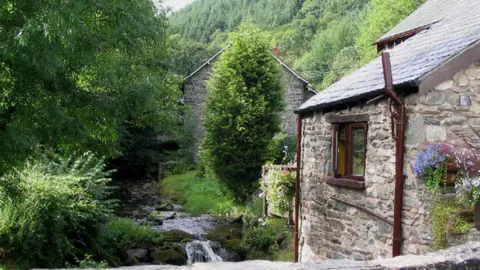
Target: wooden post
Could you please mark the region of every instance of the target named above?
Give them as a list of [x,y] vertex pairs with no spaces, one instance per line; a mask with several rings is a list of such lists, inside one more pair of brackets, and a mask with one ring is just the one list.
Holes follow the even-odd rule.
[[478,231],[480,231],[480,199],[479,199],[476,204],[475,207],[475,226]]

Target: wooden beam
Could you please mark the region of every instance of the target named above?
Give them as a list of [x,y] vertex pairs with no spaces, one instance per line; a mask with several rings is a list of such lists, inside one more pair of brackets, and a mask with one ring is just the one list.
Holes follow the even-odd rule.
[[326,117],[326,121],[329,123],[355,123],[368,122],[369,120],[369,115],[367,114],[359,114],[355,115],[327,115]]

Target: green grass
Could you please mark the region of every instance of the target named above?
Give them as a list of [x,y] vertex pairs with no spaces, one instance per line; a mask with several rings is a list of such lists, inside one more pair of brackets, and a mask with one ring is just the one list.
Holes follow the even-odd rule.
[[143,244],[159,244],[163,242],[164,236],[163,232],[154,230],[150,227],[137,224],[132,220],[125,218],[116,218],[105,225],[107,236],[108,241],[113,240],[117,246],[123,249],[133,248]]
[[185,211],[195,215],[200,215],[205,213],[218,214],[225,214],[230,213],[235,210],[236,207],[232,200],[226,193],[222,191],[220,184],[216,180],[199,177],[197,171],[191,171],[181,174],[171,175],[162,180],[161,185],[162,193],[176,199],[183,204]]

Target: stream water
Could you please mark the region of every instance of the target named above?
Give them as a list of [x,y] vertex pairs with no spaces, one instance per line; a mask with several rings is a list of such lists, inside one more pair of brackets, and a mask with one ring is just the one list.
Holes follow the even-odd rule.
[[185,213],[178,211],[160,211],[163,215],[170,216],[176,214],[174,219],[168,219],[163,221],[163,225],[159,226],[153,226],[154,229],[164,231],[181,230],[194,236],[197,239],[185,244],[185,248],[187,255],[187,264],[190,265],[194,263],[209,262],[216,262],[223,261],[222,257],[213,250],[221,251],[219,243],[206,240],[206,234],[220,223],[213,217],[208,215],[204,215],[197,217],[192,217]]
[[204,241],[194,240],[194,241],[187,243],[186,246],[187,258],[188,256],[187,264],[190,265],[194,263],[205,262],[215,262],[224,261],[221,257],[214,252],[210,241]]
[[207,262],[217,262],[231,259],[231,254],[220,246],[219,242],[209,241],[205,238],[209,232],[222,223],[214,217],[209,215],[205,215],[194,217],[183,211],[183,206],[173,204],[173,211],[156,211],[155,207],[158,203],[169,199],[152,192],[152,188],[147,185],[143,186],[129,186],[129,199],[122,203],[122,208],[124,212],[120,215],[132,218],[138,223],[144,224],[148,224],[147,217],[152,213],[158,214],[161,218],[161,225],[151,225],[153,229],[163,231],[183,231],[193,236],[194,240],[187,243],[177,243],[184,246],[187,257],[187,264]]

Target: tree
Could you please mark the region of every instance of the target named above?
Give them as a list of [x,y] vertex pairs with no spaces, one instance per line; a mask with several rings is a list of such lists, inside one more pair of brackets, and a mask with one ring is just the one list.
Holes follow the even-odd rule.
[[268,157],[268,146],[276,132],[280,131],[280,121],[279,114],[283,107],[283,96],[278,74],[277,64],[271,55],[267,44],[258,30],[248,25],[242,25],[239,32],[233,35],[233,45],[221,55],[221,59],[215,65],[211,78],[208,83],[208,94],[205,120],[206,136],[203,145],[202,160],[220,181],[235,197],[240,202],[244,201],[257,189],[262,165]]
[[363,64],[367,63],[378,55],[372,43],[405,18],[426,0],[372,0],[370,7],[366,9],[359,24],[360,26],[361,34],[356,43],[357,50]]
[[178,34],[174,34],[169,37],[169,41],[171,45],[169,46],[171,51],[169,59],[170,70],[175,73],[179,75],[183,78],[187,76],[216,53],[220,50],[213,46],[204,45],[201,43],[193,41],[188,41],[184,39]]
[[0,7],[0,138],[0,175],[13,166],[21,164],[39,145],[70,151],[78,149],[89,150],[108,156],[118,154],[118,141],[127,123],[139,126],[152,126],[158,131],[165,131],[177,120],[176,113],[180,93],[174,86],[174,81],[167,71],[167,20],[165,14],[155,8],[150,0],[129,1],[125,0],[112,1],[104,0],[40,0],[36,1],[22,0],[5,0]]

